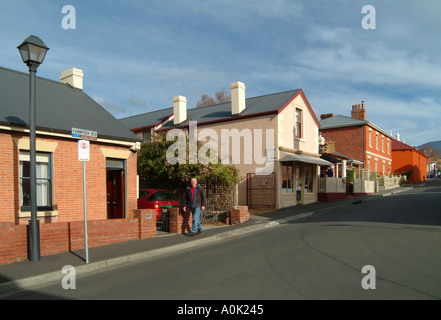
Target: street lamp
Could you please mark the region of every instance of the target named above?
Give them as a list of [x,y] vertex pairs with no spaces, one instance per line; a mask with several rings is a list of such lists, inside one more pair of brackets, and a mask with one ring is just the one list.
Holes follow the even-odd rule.
[[38,66],[43,62],[46,53],[49,49],[40,38],[32,35],[26,39],[17,47],[21,55],[23,61],[29,68],[30,77],[29,88],[29,114],[30,136],[30,194],[31,216],[29,223],[29,259],[32,261],[36,261],[40,260],[40,240],[39,223],[37,215],[36,163],[36,74]]

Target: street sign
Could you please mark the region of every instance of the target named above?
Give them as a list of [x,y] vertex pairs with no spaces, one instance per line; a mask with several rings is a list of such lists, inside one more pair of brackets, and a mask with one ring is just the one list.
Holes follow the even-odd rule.
[[87,140],[92,140],[96,141],[98,136],[97,132],[89,130],[74,128],[72,128],[71,134],[72,132],[72,137],[79,138]]
[[78,143],[78,160],[81,161],[89,161],[90,159],[90,142],[86,140],[79,140]]

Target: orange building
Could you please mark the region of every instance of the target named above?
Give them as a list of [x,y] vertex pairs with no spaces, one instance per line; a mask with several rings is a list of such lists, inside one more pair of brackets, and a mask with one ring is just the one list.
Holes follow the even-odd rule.
[[411,183],[421,182],[426,180],[426,170],[427,156],[418,150],[404,143],[397,140],[392,140],[392,171],[400,174],[404,174],[408,176],[408,181]]

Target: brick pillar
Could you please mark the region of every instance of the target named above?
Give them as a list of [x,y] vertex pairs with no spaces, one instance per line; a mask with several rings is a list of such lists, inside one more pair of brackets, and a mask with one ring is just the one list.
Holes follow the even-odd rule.
[[179,207],[175,207],[170,209],[170,233],[182,233],[189,232],[191,231],[192,223],[192,215],[190,211],[188,210],[185,214],[181,208]]
[[249,220],[249,214],[248,207],[246,206],[234,206],[230,208],[230,218],[231,224],[242,223]]
[[133,209],[133,214],[134,218],[139,220],[139,239],[155,238],[156,236],[156,213],[154,209],[135,209],[134,211]]

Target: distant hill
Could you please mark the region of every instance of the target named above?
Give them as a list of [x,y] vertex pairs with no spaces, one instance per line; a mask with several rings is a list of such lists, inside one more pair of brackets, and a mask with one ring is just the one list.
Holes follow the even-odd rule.
[[436,141],[434,142],[430,142],[417,147],[420,151],[421,149],[421,148],[429,146],[436,150],[436,151],[440,152],[441,155],[441,141]]

